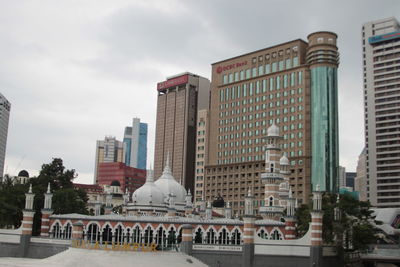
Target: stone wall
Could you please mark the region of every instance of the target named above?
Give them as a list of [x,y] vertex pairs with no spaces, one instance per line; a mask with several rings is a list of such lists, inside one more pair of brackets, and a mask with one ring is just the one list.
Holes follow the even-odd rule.
[[223,251],[225,252],[217,251],[209,251],[193,250],[192,255],[194,257],[211,267],[242,267],[242,252],[229,252]]
[[0,242],[0,257],[19,257],[19,251],[20,245],[16,243],[12,243]]
[[49,257],[55,255],[68,249],[69,245],[42,243],[34,243],[30,242],[26,257],[29,258],[34,258],[41,259]]

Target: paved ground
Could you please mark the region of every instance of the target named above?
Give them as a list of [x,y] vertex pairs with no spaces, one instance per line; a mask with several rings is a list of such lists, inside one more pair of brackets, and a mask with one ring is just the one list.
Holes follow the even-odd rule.
[[173,252],[136,252],[89,250],[73,248],[69,248],[68,250],[51,257],[44,259],[13,258],[9,257],[4,258],[0,257],[0,266],[13,267],[37,266],[38,267],[54,266],[67,267],[104,267],[108,266],[117,267],[121,266],[125,267],[129,266],[158,267],[162,266],[163,267],[206,267],[206,265],[194,258],[181,253]]

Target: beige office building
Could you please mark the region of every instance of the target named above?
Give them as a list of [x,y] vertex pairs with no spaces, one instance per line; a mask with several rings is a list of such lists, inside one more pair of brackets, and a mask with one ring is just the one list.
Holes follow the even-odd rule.
[[173,175],[185,188],[194,191],[195,158],[196,152],[196,134],[197,112],[201,109],[209,109],[210,81],[207,79],[191,73],[184,73],[171,77],[166,80],[157,84],[158,95],[157,106],[156,131],[155,142],[154,169],[155,180],[160,177],[164,168],[168,154]]
[[[311,141],[312,137],[311,120],[311,105],[315,106],[315,131],[320,127],[328,132],[319,132],[326,138],[317,138],[316,153],[321,157],[320,166],[315,166],[316,170],[329,174],[318,177],[322,182],[314,181],[328,191],[337,184],[337,110],[331,104],[328,111],[317,109],[324,108],[323,103],[311,104],[311,90],[323,92],[314,99],[322,98],[326,101],[335,101],[336,85],[336,76],[329,76],[329,68],[337,67],[337,59],[336,34],[328,32],[317,32],[309,35],[309,43],[299,39],[218,62],[212,64],[211,103],[209,118],[208,155],[204,178],[202,190],[206,200],[211,200],[219,194],[224,198],[225,202],[231,202],[234,212],[243,213],[243,199],[249,187],[253,190],[256,200],[256,206],[264,206],[264,188],[259,177],[265,170],[265,159],[264,140],[268,127],[274,123],[279,127],[284,138],[282,151],[290,159],[290,182],[294,195],[301,202],[307,202],[311,193]],[[332,115],[336,117],[330,122],[334,127],[321,125]],[[322,68],[322,73],[312,74],[312,68]],[[333,100],[329,100],[325,93],[331,89],[333,96]],[[314,74],[316,81],[312,90],[311,78]],[[328,155],[324,153],[325,147],[334,151]],[[336,173],[329,173],[330,168]],[[320,80],[325,87],[320,85]]]

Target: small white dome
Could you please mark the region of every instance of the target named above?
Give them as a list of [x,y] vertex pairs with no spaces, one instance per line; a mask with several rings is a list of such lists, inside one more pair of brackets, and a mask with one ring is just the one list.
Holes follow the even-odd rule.
[[175,202],[185,202],[186,195],[187,193],[184,187],[176,181],[172,174],[169,164],[169,156],[168,154],[166,165],[163,172],[162,176],[155,182],[155,184],[163,193],[165,197],[169,197],[171,194],[175,196]]
[[289,160],[288,159],[284,154],[280,159],[280,165],[289,165]]
[[267,136],[280,136],[280,132],[279,127],[274,124],[272,124],[267,130]]
[[148,174],[146,179],[146,183],[135,191],[132,195],[132,201],[137,204],[141,205],[145,205],[154,204],[158,205],[159,204],[164,204],[164,201],[165,197],[162,191],[155,185],[153,177],[153,172],[148,170]]

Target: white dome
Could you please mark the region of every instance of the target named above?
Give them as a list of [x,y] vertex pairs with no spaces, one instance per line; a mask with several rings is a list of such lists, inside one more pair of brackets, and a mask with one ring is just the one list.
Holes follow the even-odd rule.
[[164,204],[164,201],[165,197],[162,191],[155,185],[153,177],[153,172],[148,170],[148,174],[146,179],[146,183],[135,191],[132,195],[132,201],[137,204],[141,205],[145,205],[154,204],[158,205],[159,204]]
[[280,165],[289,165],[289,160],[288,159],[284,154],[280,159]]
[[170,170],[169,163],[169,156],[167,156],[167,161],[162,175],[155,183],[156,186],[161,190],[165,197],[167,197],[168,198],[172,193],[175,197],[175,202],[180,202],[184,203],[185,201],[186,193],[187,193],[184,187],[178,183],[172,175],[171,168]]
[[267,136],[280,136],[280,132],[279,127],[274,124],[272,124],[267,130]]

